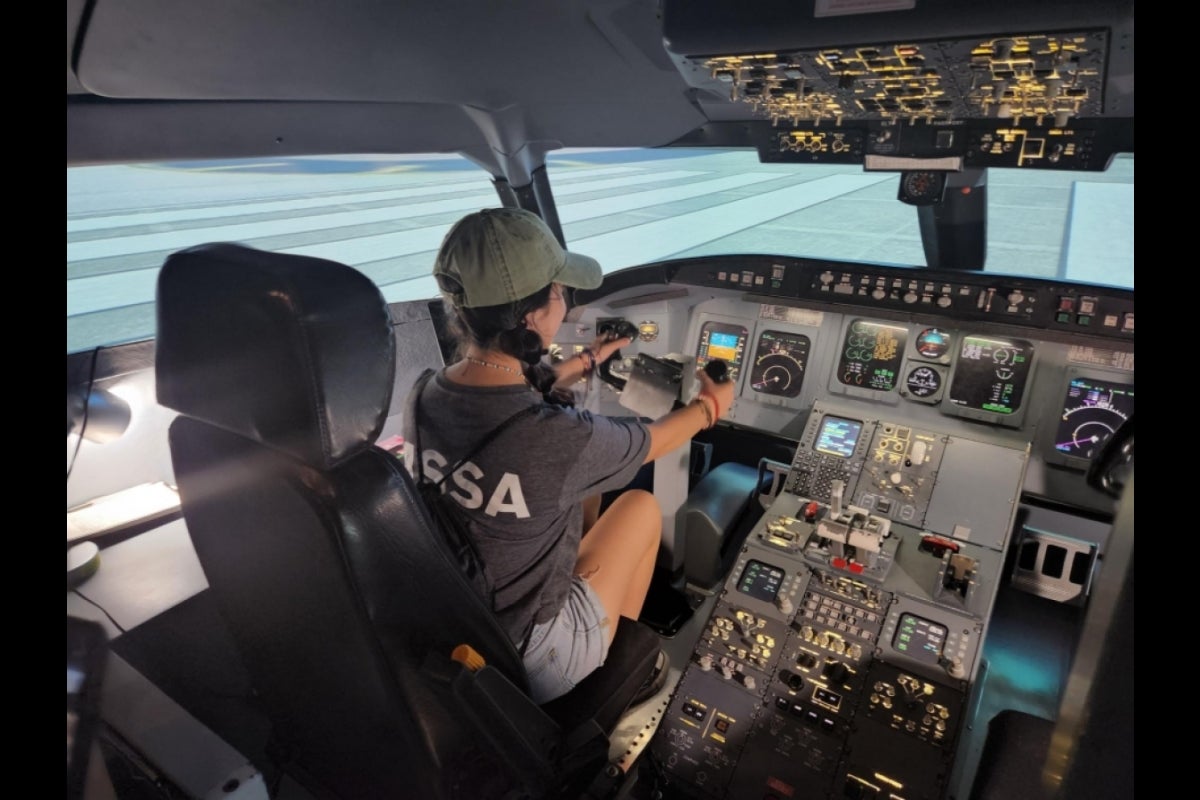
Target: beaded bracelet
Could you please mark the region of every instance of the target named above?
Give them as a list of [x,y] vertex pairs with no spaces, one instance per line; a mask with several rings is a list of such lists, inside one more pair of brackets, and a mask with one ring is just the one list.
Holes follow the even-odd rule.
[[701,398],[706,398],[712,401],[713,407],[712,415],[716,419],[720,419],[720,405],[716,397],[707,391],[702,390],[697,396]]

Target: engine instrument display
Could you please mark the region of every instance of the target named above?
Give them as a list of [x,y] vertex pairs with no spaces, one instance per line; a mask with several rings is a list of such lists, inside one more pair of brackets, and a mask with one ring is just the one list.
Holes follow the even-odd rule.
[[896,650],[920,662],[931,664],[937,664],[942,655],[949,629],[942,625],[909,613],[903,613],[900,618],[892,644]]
[[853,455],[857,442],[862,430],[862,423],[858,421],[826,415],[823,419],[813,447],[815,451],[844,458],[849,458]]
[[1062,412],[1055,436],[1055,449],[1062,454],[1090,461],[1100,447],[1134,411],[1134,385],[1127,383],[1080,377],[1069,380],[1063,402]]
[[753,361],[751,376],[751,386],[755,392],[789,398],[795,398],[800,394],[811,343],[808,336],[780,331],[768,330],[760,334]]
[[757,560],[750,560],[744,569],[737,585],[739,591],[759,600],[769,603],[774,601],[782,584],[785,574],[783,570]]
[[736,383],[744,357],[748,332],[746,328],[740,325],[711,321],[703,323],[697,355],[697,368],[703,368],[710,360],[719,359],[727,362],[729,380]]
[[1031,342],[1018,339],[1002,339],[971,335],[963,337],[948,396],[951,403],[962,408],[977,410],[999,415],[1012,415],[1020,408],[1026,384],[1031,370],[1034,348]]
[[903,358],[907,337],[907,328],[862,320],[854,320],[847,329],[841,350],[837,371],[838,380],[844,385],[884,392],[893,390],[897,384],[897,377]]

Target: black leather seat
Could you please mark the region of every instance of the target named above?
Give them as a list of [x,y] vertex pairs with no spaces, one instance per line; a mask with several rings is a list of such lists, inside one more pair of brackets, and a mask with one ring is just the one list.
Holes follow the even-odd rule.
[[[388,413],[395,366],[395,342],[387,304],[372,282],[346,265],[307,257],[268,253],[233,244],[211,244],[182,251],[167,258],[158,280],[157,392],[160,403],[180,413],[169,429],[170,447],[185,520],[201,565],[273,728],[274,749],[286,758],[279,767],[319,798],[576,796],[607,763],[608,733],[652,668],[660,640],[647,626],[623,619],[606,665],[548,711],[530,701],[522,661],[486,606],[455,568],[399,460],[374,445]],[[486,665],[472,670],[450,656],[459,644],[471,645]]]

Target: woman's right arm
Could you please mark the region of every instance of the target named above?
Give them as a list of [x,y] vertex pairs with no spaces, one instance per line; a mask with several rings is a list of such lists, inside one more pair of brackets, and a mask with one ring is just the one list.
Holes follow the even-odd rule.
[[644,462],[648,463],[676,449],[689,441],[700,431],[708,428],[727,413],[733,402],[735,389],[733,382],[717,384],[702,370],[697,373],[701,384],[700,394],[691,403],[664,416],[647,426],[650,436],[650,447]]

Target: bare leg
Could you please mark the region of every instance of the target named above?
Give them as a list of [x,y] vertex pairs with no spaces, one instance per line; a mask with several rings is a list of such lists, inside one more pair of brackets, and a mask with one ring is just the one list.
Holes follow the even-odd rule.
[[587,537],[582,540],[574,572],[586,578],[600,598],[609,619],[608,638],[610,642],[615,634],[616,620],[621,616],[638,619],[650,584],[661,538],[661,511],[653,495],[642,490],[632,490],[624,493],[601,515]]

